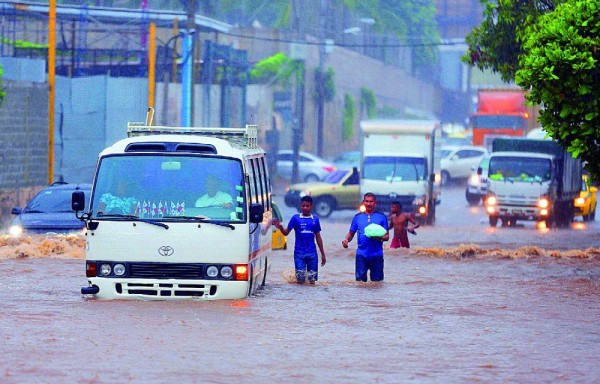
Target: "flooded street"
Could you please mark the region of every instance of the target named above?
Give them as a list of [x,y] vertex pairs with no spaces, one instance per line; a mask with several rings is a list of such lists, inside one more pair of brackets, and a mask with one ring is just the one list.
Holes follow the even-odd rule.
[[[24,244],[0,243],[0,329],[1,345],[0,382],[5,383],[152,383],[191,382],[214,383],[239,382],[368,382],[385,383],[408,382],[597,382],[600,375],[600,222],[574,223],[571,230],[539,230],[530,222],[514,228],[489,228],[481,207],[467,207],[462,188],[445,190],[436,226],[419,228],[418,235],[410,238],[412,250],[386,250],[384,284],[358,283],[353,280],[355,240],[346,251],[340,244],[354,212],[336,212],[323,222],[323,236],[328,261],[316,286],[299,286],[293,283],[293,262],[291,250],[275,254],[267,287],[252,299],[215,302],[143,302],[101,301],[83,298],[78,291],[85,283],[82,245],[75,239],[33,240]],[[281,205],[287,222],[293,211]]]

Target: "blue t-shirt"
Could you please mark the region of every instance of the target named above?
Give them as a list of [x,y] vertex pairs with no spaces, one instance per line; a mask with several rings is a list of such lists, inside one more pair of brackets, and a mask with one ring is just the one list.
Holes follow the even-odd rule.
[[372,214],[362,213],[357,213],[353,219],[350,228],[350,232],[354,232],[357,236],[357,241],[358,245],[356,254],[361,256],[368,257],[383,256],[383,245],[381,241],[367,237],[364,232],[365,229],[369,224],[374,223],[380,225],[388,231],[388,219],[382,212],[373,212]]
[[315,234],[320,232],[321,230],[320,222],[317,216],[311,214],[310,216],[305,217],[298,213],[293,216],[290,220],[287,227],[288,230],[295,229],[295,246],[294,253],[303,255],[314,254],[316,253]]

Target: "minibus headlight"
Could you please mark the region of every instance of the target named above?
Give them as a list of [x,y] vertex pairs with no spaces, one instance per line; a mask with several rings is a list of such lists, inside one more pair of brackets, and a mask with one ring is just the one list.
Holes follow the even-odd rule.
[[578,206],[583,206],[585,203],[585,198],[581,197],[575,199],[575,205]]
[[495,196],[491,195],[493,196],[488,196],[486,200],[486,204],[489,206],[493,206],[497,204],[497,200]]
[[419,214],[424,215],[425,215],[427,210],[425,206],[420,206],[419,209]]
[[217,277],[217,276],[219,272],[218,268],[215,266],[209,266],[206,271],[207,276],[212,278]]
[[124,265],[119,263],[120,264],[115,264],[113,268],[113,271],[116,276],[123,276],[125,273],[126,269]]
[[538,201],[538,207],[543,208],[547,208],[549,207],[549,203],[548,199],[544,198],[543,198]]
[[220,273],[222,277],[227,278],[231,277],[233,273],[233,271],[231,267],[229,266],[224,266],[223,268],[222,266]]
[[112,268],[110,264],[105,263],[100,265],[100,274],[103,276],[107,276],[111,274]]

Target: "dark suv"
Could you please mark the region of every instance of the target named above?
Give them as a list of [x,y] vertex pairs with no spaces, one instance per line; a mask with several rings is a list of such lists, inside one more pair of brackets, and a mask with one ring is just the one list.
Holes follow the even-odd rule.
[[52,185],[42,190],[29,202],[25,208],[16,207],[12,209],[12,214],[17,215],[13,220],[8,232],[12,236],[18,236],[25,234],[67,233],[83,231],[84,226],[84,222],[76,218],[71,206],[72,193],[75,191],[83,191],[89,204],[89,200],[91,189],[91,184],[64,183],[53,183]]

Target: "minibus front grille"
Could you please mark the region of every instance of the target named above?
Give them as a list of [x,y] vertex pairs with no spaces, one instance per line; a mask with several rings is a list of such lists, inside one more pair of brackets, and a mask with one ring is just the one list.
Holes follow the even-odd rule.
[[199,279],[203,278],[203,265],[190,263],[130,263],[129,266],[130,278],[143,278],[166,279]]

